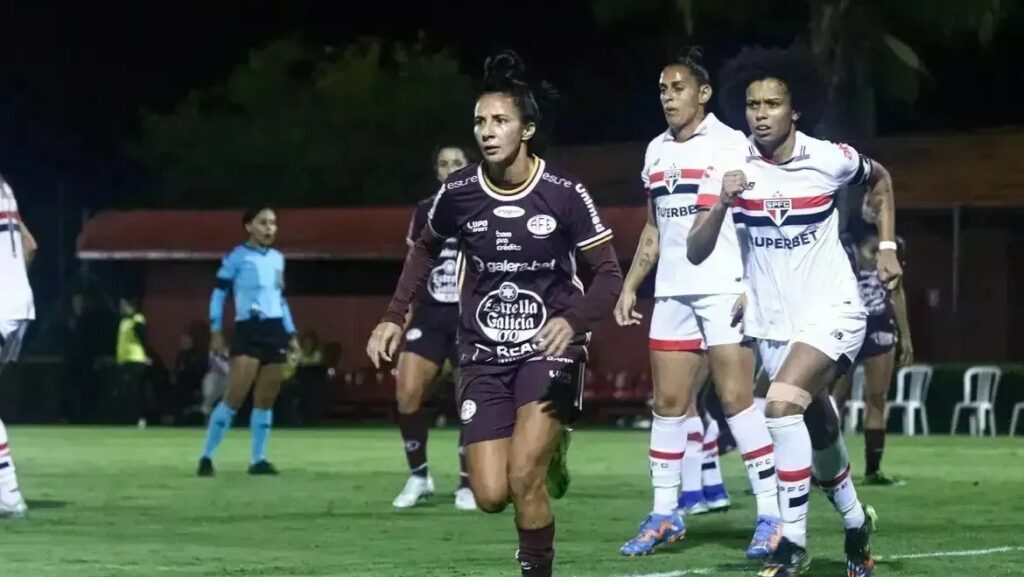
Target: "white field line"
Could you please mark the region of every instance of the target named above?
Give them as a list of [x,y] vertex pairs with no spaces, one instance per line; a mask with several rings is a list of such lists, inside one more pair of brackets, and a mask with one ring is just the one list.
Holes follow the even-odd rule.
[[[875,557],[879,561],[952,557],[963,557],[984,556],[1009,552],[1024,551],[1024,546],[1005,546],[993,548],[952,551],[942,551],[908,554],[901,554]],[[702,567],[665,572],[649,573],[632,573],[621,577],[683,577],[695,575],[708,575],[725,572],[736,572],[740,569]],[[748,571],[748,567],[742,571]]]

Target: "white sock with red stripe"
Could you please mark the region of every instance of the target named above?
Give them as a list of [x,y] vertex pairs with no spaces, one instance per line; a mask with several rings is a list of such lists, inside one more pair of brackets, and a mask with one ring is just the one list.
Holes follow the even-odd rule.
[[846,448],[842,437],[838,436],[835,442],[827,448],[822,450],[813,452],[813,470],[815,478],[826,495],[843,518],[845,528],[850,529],[860,528],[865,523],[865,515],[854,486]]
[[654,489],[654,500],[652,513],[662,515],[670,514],[676,509],[680,488],[682,464],[686,445],[686,438],[683,429],[685,417],[664,417],[654,414],[652,424],[649,455],[650,461],[651,482]]
[[719,435],[719,426],[717,422],[714,418],[710,418],[705,430],[703,441],[702,483],[703,487],[707,487],[718,486],[723,484],[719,463],[718,439]]
[[6,428],[1,419],[0,421],[0,495],[6,503],[9,498],[19,494],[19,489],[15,471],[15,467],[8,442],[8,436]]
[[805,548],[807,541],[806,530],[811,470],[812,448],[809,434],[805,424],[803,414],[783,417],[767,419],[767,426],[775,447],[775,458],[777,467],[779,502],[782,521],[782,534],[793,543]]
[[754,405],[727,419],[738,449],[742,456],[750,484],[756,500],[758,516],[781,517],[778,496],[778,482],[776,476],[775,452],[772,437],[769,433],[765,417],[762,411]]
[[683,425],[683,430],[686,442],[685,454],[682,460],[682,491],[684,499],[693,502],[703,501],[703,491],[702,474],[704,430],[703,422],[699,416],[685,417]]

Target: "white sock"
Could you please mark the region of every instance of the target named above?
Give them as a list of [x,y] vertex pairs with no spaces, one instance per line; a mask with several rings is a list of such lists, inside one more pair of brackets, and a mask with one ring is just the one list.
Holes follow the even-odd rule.
[[812,448],[808,431],[802,414],[778,418],[767,418],[767,426],[774,443],[778,480],[779,500],[782,522],[782,534],[793,543],[806,548],[807,540],[806,531],[812,456]]
[[719,453],[718,448],[719,426],[717,422],[714,418],[710,418],[706,428],[703,440],[702,484],[704,487],[722,485],[723,482],[719,465]]
[[756,406],[752,406],[727,419],[738,449],[742,456],[752,490],[755,496],[758,515],[781,518],[778,496],[778,484],[775,466],[775,453],[772,437],[769,433],[765,416]]
[[664,417],[654,414],[651,432],[649,456],[651,480],[654,492],[653,514],[670,515],[676,508],[679,495],[682,465],[686,445],[683,425],[686,417]]
[[765,416],[767,402],[765,398],[761,397],[754,397],[753,402],[754,400],[754,405],[761,414]]
[[686,443],[686,448],[682,463],[682,493],[702,493],[703,484],[701,471],[703,460],[703,449],[704,427],[700,416],[686,417],[683,426]]
[[19,493],[19,488],[17,480],[13,458],[8,443],[8,436],[6,428],[1,419],[0,422],[0,493],[5,497]]
[[857,495],[853,482],[848,456],[843,438],[839,436],[833,444],[825,449],[813,452],[813,471],[819,485],[835,508],[843,518],[844,527],[848,529],[860,528],[865,523],[865,514]]

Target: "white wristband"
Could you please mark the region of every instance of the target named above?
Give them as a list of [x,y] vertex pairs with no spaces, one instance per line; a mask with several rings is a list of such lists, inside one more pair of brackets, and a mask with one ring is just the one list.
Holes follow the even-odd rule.
[[895,251],[898,250],[898,246],[896,242],[892,241],[880,241],[878,245],[878,250],[891,250]]

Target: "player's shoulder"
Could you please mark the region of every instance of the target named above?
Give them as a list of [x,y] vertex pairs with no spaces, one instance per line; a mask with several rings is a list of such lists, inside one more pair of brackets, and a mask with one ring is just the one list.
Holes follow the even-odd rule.
[[850,162],[855,161],[858,156],[856,149],[848,143],[816,138],[800,132],[796,153],[809,159],[816,157],[824,157],[839,160],[844,159]]
[[545,194],[556,199],[573,199],[586,196],[586,202],[591,202],[586,184],[576,175],[559,164],[545,161],[536,187]]
[[[472,192],[480,189],[479,180],[479,163],[472,163],[463,168],[453,172],[446,178],[435,195],[441,194],[449,196],[454,196]],[[428,202],[433,203],[435,197],[431,197]]]

